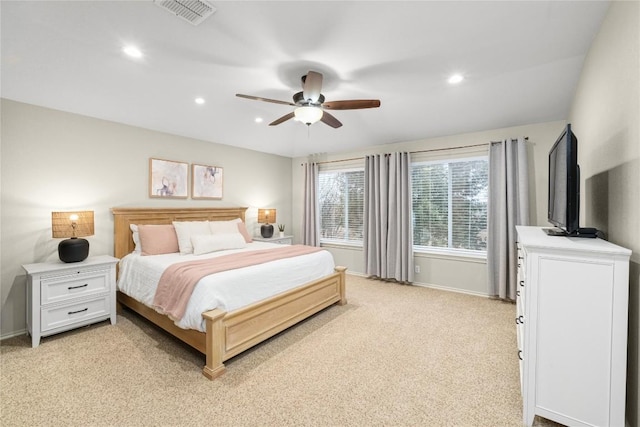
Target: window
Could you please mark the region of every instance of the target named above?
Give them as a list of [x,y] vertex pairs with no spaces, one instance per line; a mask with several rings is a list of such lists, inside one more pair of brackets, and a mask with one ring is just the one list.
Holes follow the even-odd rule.
[[321,241],[332,241],[361,243],[363,239],[364,178],[364,169],[352,170],[325,171],[319,173],[319,207],[320,237]]
[[412,164],[412,184],[413,236],[415,249],[440,249],[470,251],[486,251],[487,226],[488,161],[486,157],[430,162],[417,162]]

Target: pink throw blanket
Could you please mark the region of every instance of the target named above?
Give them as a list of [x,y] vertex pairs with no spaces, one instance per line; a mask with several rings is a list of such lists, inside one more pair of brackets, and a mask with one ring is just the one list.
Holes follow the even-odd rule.
[[155,308],[161,312],[168,315],[174,320],[182,318],[186,309],[188,302],[198,281],[208,275],[220,272],[264,263],[276,260],[304,255],[320,251],[322,248],[300,245],[292,245],[279,248],[265,249],[238,253],[200,260],[182,262],[173,264],[164,271],[159,281],[153,303]]

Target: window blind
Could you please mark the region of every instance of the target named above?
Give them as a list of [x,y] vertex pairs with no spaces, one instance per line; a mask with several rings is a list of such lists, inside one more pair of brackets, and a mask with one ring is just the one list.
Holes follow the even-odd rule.
[[320,239],[326,241],[361,242],[363,238],[364,177],[364,169],[329,171],[320,171],[319,176],[319,189],[318,193],[319,205]]
[[488,180],[488,158],[474,158],[432,162],[418,162],[412,164],[412,197],[414,246],[468,250],[477,251],[486,251]]

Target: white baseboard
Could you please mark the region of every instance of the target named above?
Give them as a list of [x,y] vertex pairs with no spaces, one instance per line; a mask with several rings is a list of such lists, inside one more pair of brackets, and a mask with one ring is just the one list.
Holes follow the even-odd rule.
[[489,298],[489,295],[485,293],[457,288],[430,284],[414,282],[412,284],[416,286],[424,287],[429,288],[446,291],[460,293],[480,297]]
[[347,275],[351,275],[361,277],[367,278],[369,276],[363,273],[355,272],[348,270],[346,271]]
[[[431,284],[418,282],[412,282],[412,285],[417,286],[452,292],[460,293],[465,294],[487,298],[490,296],[485,293],[457,288]],[[367,278],[368,276],[366,274],[347,270],[347,274],[350,275]]]
[[22,329],[22,330],[12,332],[5,335],[0,335],[0,341],[22,335],[27,334],[27,330],[26,329]]

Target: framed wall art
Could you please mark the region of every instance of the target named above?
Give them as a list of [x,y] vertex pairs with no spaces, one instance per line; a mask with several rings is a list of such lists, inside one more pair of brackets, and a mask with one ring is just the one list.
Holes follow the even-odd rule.
[[191,197],[194,199],[222,199],[223,193],[223,168],[215,166],[192,164],[192,188]]
[[188,198],[188,163],[179,162],[159,159],[150,158],[149,163],[149,193],[150,197],[172,198]]

